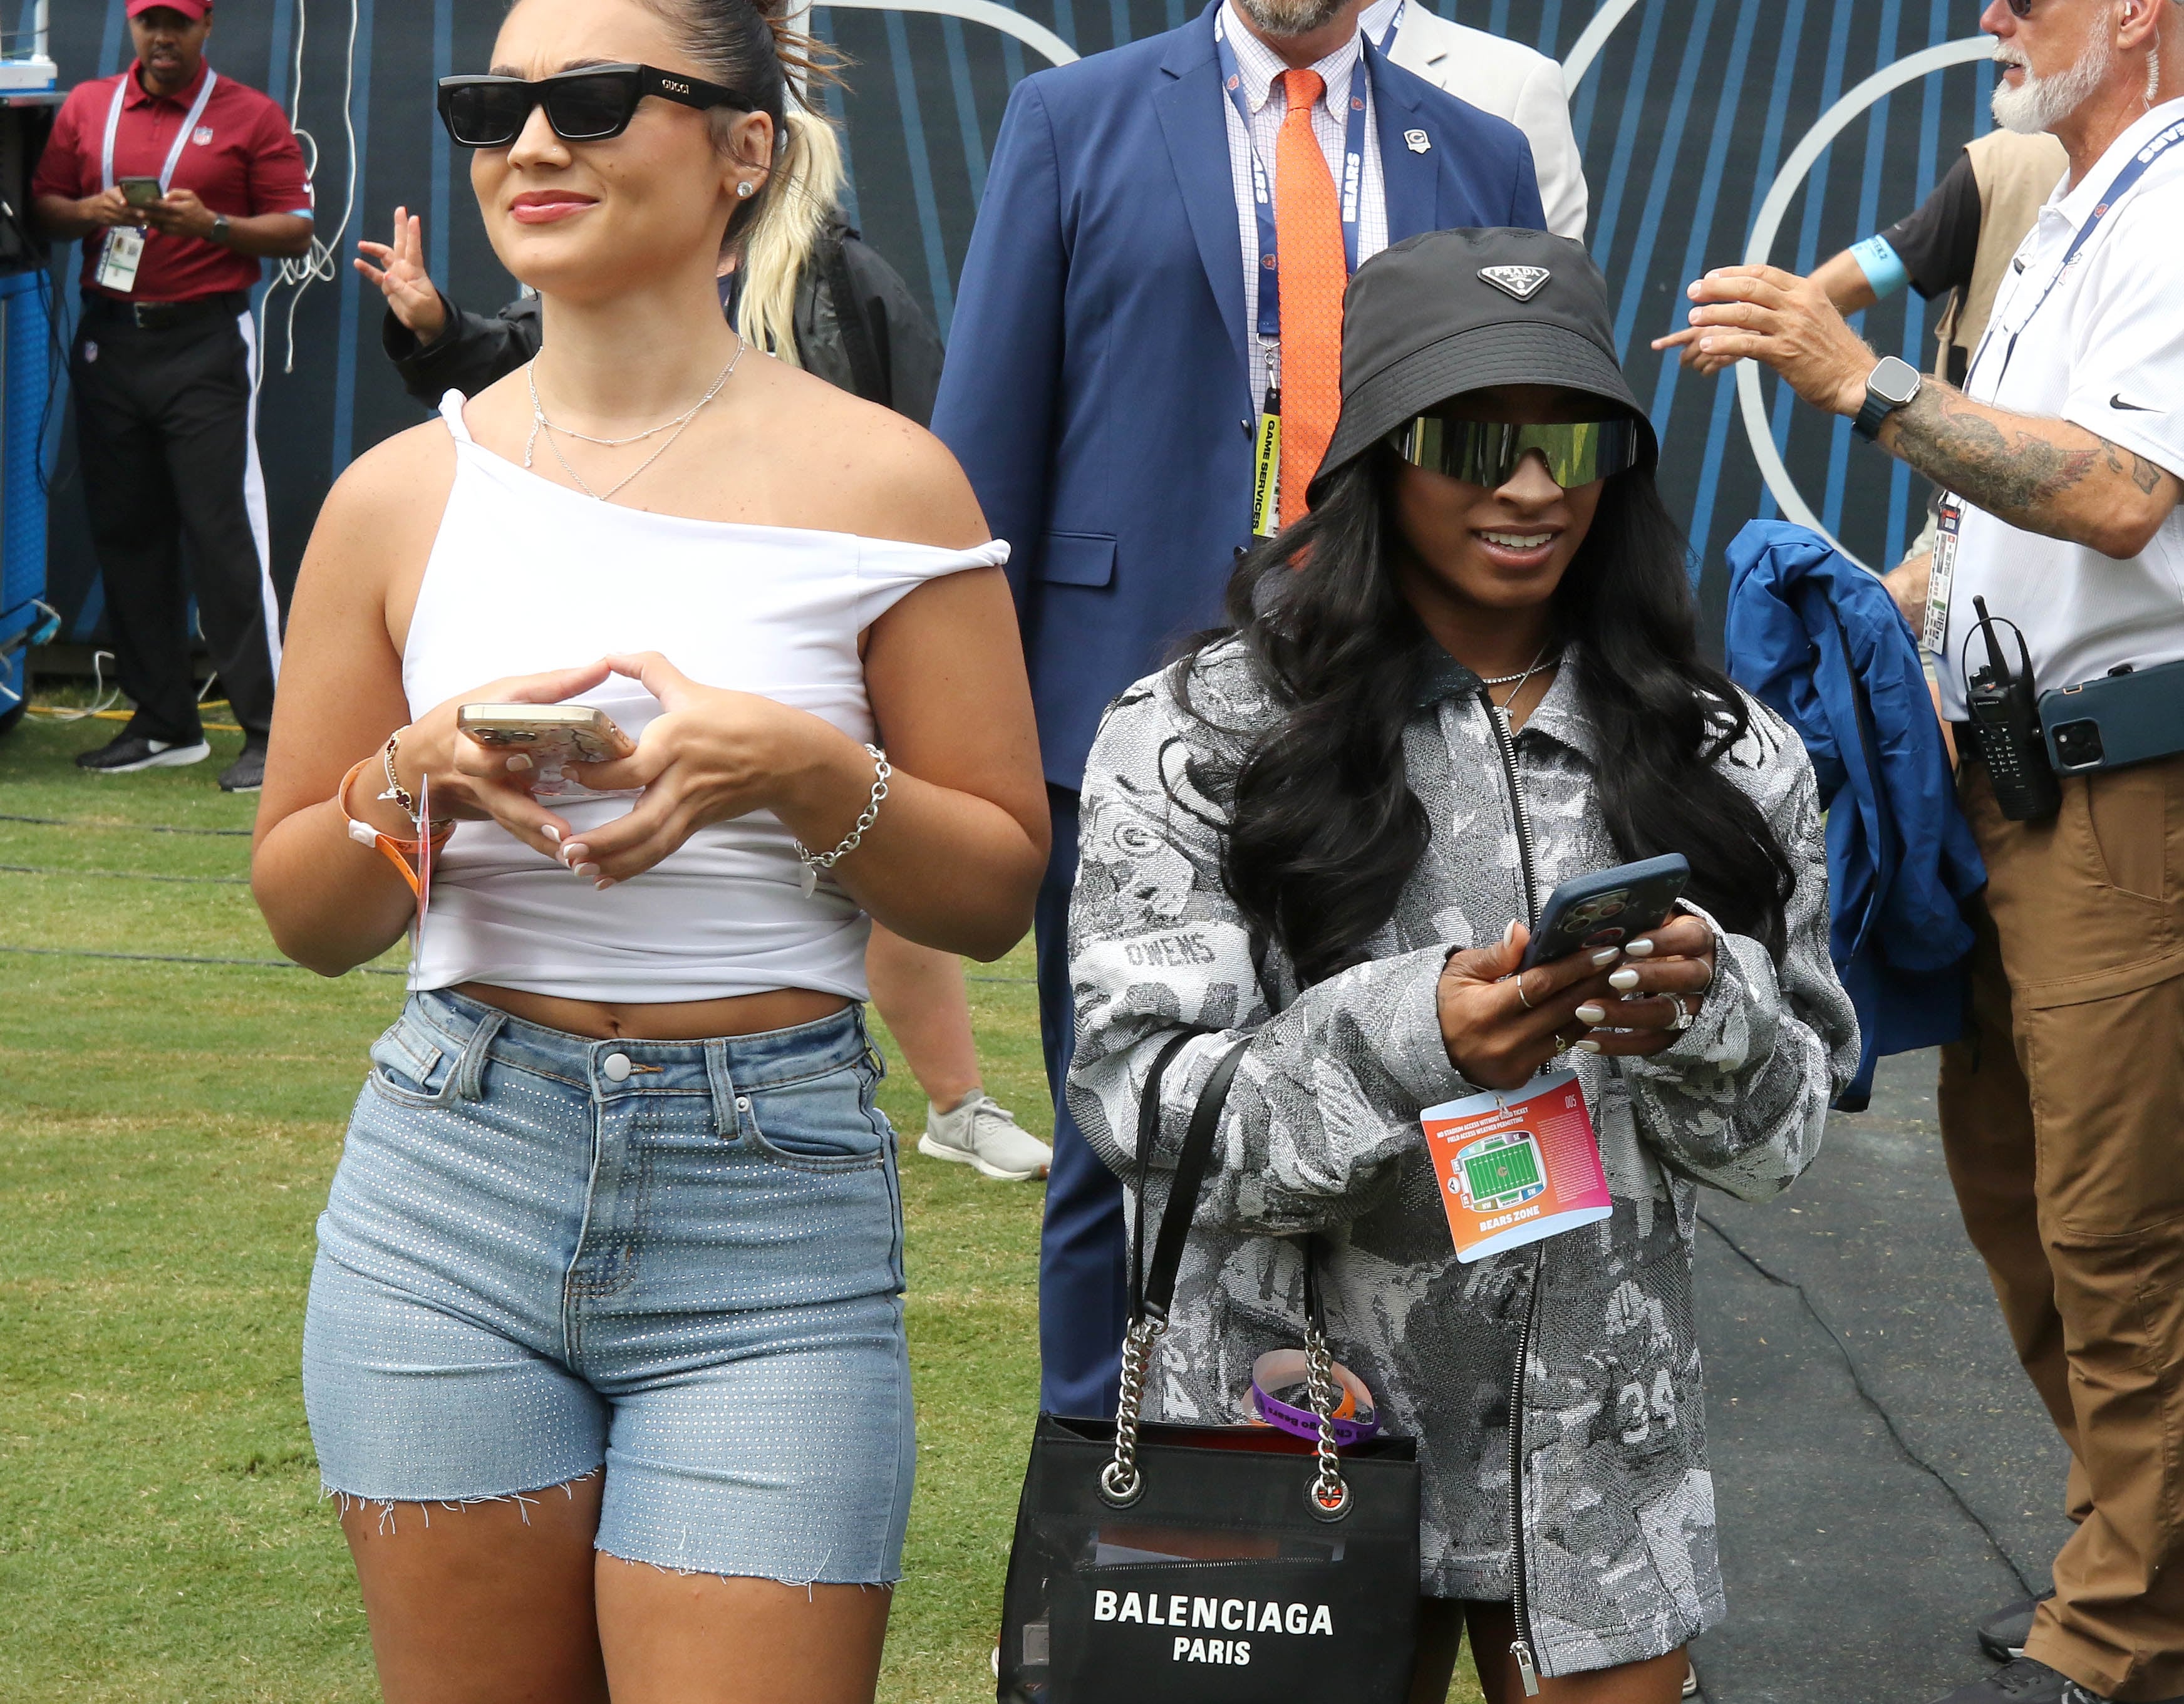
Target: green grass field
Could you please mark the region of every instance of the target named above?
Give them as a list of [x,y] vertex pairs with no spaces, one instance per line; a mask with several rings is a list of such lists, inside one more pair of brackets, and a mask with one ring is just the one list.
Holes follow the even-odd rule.
[[[0,1701],[344,1701],[376,1698],[365,1625],[344,1545],[320,1484],[298,1389],[299,1338],[314,1230],[370,1039],[398,1011],[402,984],[390,973],[325,981],[278,962],[244,883],[253,801],[220,795],[213,780],[237,738],[214,733],[213,760],[190,770],[86,777],[68,761],[115,726],[32,717],[0,743]],[[905,1153],[910,1342],[919,1395],[919,1480],[879,1697],[913,1704],[987,1701],[1002,1570],[1036,1393],[1037,1187],[1000,1184]],[[1044,1134],[1048,1122],[1028,944],[994,966],[972,966],[972,999],[989,1089]],[[924,1102],[892,1046],[883,1104],[900,1129],[922,1129]]]

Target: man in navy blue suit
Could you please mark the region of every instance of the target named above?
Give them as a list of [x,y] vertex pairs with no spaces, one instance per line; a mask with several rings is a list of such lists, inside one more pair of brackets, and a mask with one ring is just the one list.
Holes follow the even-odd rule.
[[[1039,991],[1046,1066],[1058,1097],[1073,1040],[1067,933],[1083,762],[1106,704],[1187,634],[1215,621],[1236,552],[1278,523],[1273,493],[1301,490],[1334,422],[1302,417],[1300,351],[1308,344],[1316,372],[1338,346],[1341,270],[1412,235],[1451,227],[1545,226],[1530,151],[1520,132],[1393,65],[1358,32],[1355,0],[1220,0],[1184,28],[1025,79],[1014,92],[1000,131],[960,290],[933,426],[965,466],[996,536],[1007,539],[1054,816],[1054,850],[1036,915]],[[1121,1192],[1058,1101],[1041,1258],[1042,1406],[1051,1412],[1112,1414],[1125,1320],[1127,1261]],[[1284,342],[1290,346],[1290,466],[1254,483],[1258,456],[1277,437]],[[1309,290],[1334,326],[1302,320],[1297,300]]]

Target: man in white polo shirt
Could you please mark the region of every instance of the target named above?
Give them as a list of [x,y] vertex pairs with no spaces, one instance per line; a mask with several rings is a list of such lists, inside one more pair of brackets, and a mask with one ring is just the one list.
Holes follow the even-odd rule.
[[[1988,866],[1966,1037],[1944,1051],[1939,1098],[1944,1146],[1969,1234],[1986,1261],[2020,1356],[2071,1452],[2068,1511],[2078,1527],[2054,1561],[2055,1595],[2037,1603],[2022,1634],[1996,1642],[2025,1654],[1946,1703],[2176,1700],[2184,1694],[2184,708],[2156,669],[2184,654],[2184,6],[2176,0],[1992,0],[1981,26],[1997,38],[1996,117],[2011,130],[2050,131],[2065,146],[2070,170],[2018,252],[1962,391],[1875,356],[1811,281],[1766,268],[1726,268],[1691,286],[1700,351],[1768,364],[1813,405],[1854,418],[1864,432],[1951,493],[1927,615],[1947,717],[1967,721],[1966,680],[1988,661],[1975,599],[2021,632],[2039,691],[2095,682],[2131,694],[2153,754],[2129,766],[2057,775],[2035,745],[2020,772],[2045,798],[2014,785],[2004,744],[1959,727],[1960,795]],[[2010,671],[2020,671],[2015,636],[1998,626]],[[1951,510],[1958,519],[1953,573],[1945,559]]]

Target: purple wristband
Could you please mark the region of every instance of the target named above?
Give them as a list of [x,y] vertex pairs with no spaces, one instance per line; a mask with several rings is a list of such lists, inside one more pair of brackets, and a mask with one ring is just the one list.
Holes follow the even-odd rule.
[[[1307,1371],[1303,1350],[1282,1349],[1262,1355],[1254,1362],[1250,1401],[1253,1413],[1262,1423],[1315,1444],[1319,1438],[1319,1419],[1310,1409],[1287,1403],[1270,1394],[1272,1389],[1285,1389],[1306,1381]],[[1346,1395],[1342,1406],[1354,1412],[1337,1414],[1330,1420],[1334,1439],[1337,1447],[1349,1447],[1374,1436],[1381,1428],[1369,1389],[1358,1377],[1340,1363],[1331,1365],[1334,1378]]]

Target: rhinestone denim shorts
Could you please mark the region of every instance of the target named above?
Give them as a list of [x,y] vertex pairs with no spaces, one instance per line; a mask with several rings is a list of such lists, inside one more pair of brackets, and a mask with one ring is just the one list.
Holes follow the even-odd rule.
[[305,1323],[303,1378],[309,1421],[327,1490],[371,1502],[464,1502],[536,1491],[605,1469],[598,1548],[670,1569],[804,1583],[885,1584],[897,1579],[916,1456],[902,1311],[902,1222],[894,1134],[873,1100],[882,1071],[858,1008],[777,1033],[697,1042],[596,1041],[537,1026],[443,990],[417,994],[376,1045],[324,1215]]

